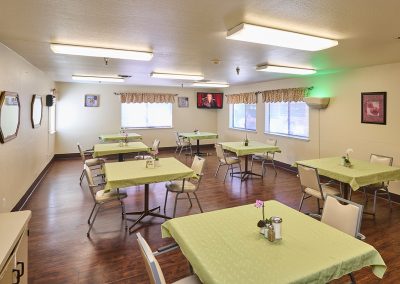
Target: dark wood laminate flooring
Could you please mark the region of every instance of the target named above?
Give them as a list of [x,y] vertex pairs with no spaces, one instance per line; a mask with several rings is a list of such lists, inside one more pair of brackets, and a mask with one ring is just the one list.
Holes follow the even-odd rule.
[[[86,238],[87,219],[93,204],[85,181],[79,186],[79,178],[82,168],[80,159],[56,160],[43,180],[24,208],[32,210],[33,214],[30,224],[29,253],[29,283],[149,283],[143,261],[134,234],[130,235],[125,232],[120,216],[120,206],[109,204],[99,213],[90,238]],[[206,158],[205,175],[198,193],[204,211],[209,211],[252,203],[257,199],[267,200],[274,199],[294,208],[298,206],[301,194],[298,179],[295,174],[279,169],[276,178],[271,167],[267,171],[267,176],[262,180],[257,178],[241,183],[237,178],[229,179],[223,184],[224,167],[220,172],[218,177],[214,177],[218,159],[214,155]],[[379,200],[376,219],[364,215],[361,232],[367,236],[366,242],[378,249],[389,268],[382,282],[373,275],[370,268],[365,268],[354,273],[358,283],[400,283],[400,205],[394,204],[391,213],[385,200]],[[177,250],[158,257],[168,284],[189,274],[188,263],[178,249]],[[147,240],[153,250],[170,243],[171,239],[162,239],[160,225],[164,220],[156,218],[146,220],[138,230]],[[127,189],[129,196],[125,202],[128,211],[142,209],[143,201],[143,185]],[[150,205],[155,206],[164,204],[164,183],[150,186]],[[178,201],[177,216],[199,213],[199,209],[194,203],[191,209],[187,201]],[[304,210],[316,210],[316,201],[305,201]],[[174,196],[170,196],[167,206],[167,214],[172,215]],[[334,283],[348,283],[349,279],[344,277]],[[362,195],[354,194],[353,200],[360,201]],[[257,165],[254,170],[259,171],[261,167]],[[172,152],[162,156],[172,156]]]

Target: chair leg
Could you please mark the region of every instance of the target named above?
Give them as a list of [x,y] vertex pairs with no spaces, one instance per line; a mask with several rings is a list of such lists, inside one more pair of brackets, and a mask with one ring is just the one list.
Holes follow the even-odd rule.
[[377,190],[374,191],[374,196],[373,205],[372,214],[374,217],[375,219],[376,206],[377,192]]
[[183,145],[182,145],[179,152],[179,157],[181,154],[183,149]]
[[320,205],[320,201],[317,197],[318,214],[322,213],[321,212],[320,209],[321,209]]
[[187,195],[187,196],[190,203],[190,209],[192,207],[192,203],[191,198],[188,192]]
[[220,168],[221,167],[221,163],[219,163],[218,167],[215,173],[215,178],[217,176]]
[[305,193],[303,193],[299,207],[298,211],[301,211],[302,206],[304,201]]
[[275,172],[275,177],[277,174],[277,172],[274,161],[273,159],[271,163],[273,167]]
[[227,170],[224,177],[224,182],[225,184],[226,177],[229,171],[230,165],[228,165]]
[[387,187],[385,187],[385,191],[386,191],[389,203],[390,211],[392,211],[391,197]]
[[125,206],[122,200],[120,200],[121,207],[122,211],[122,217],[124,220],[125,226],[125,230],[129,229],[128,228],[127,220],[126,215]]
[[193,193],[194,195],[198,204],[200,210],[203,214],[203,210],[201,206],[198,198],[196,193],[194,191]]
[[85,174],[85,170],[83,168],[80,178],[80,186],[82,184],[83,178]]
[[264,178],[266,171],[266,167],[264,159],[261,163],[261,174],[262,178]]
[[166,213],[166,206],[168,194],[168,191],[169,193],[168,189],[166,191],[164,205],[164,213]]
[[97,204],[96,202],[92,209],[90,215],[88,219],[88,224],[90,225],[91,222],[90,221],[94,211],[97,206]]
[[254,156],[252,156],[250,168],[251,173],[253,169],[253,164]]
[[99,213],[101,205],[99,205],[96,212],[95,213],[95,214],[91,223],[90,224],[87,234],[87,237],[89,237],[91,229],[92,229],[94,223],[98,213]]
[[174,207],[173,218],[175,218],[176,212],[176,208],[178,197],[180,193],[176,193],[175,202]]

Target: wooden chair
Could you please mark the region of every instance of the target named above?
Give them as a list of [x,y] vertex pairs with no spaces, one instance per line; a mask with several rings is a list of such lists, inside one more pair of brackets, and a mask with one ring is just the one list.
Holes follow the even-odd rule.
[[216,153],[218,160],[219,164],[215,174],[216,177],[218,173],[221,166],[227,166],[227,170],[224,177],[224,183],[230,168],[233,175],[233,166],[236,165],[238,166],[240,173],[241,171],[241,165],[240,160],[238,157],[234,156],[227,156],[222,146],[223,145],[216,143],[218,144],[215,144]]
[[[151,284],[166,284],[165,278],[160,266],[151,249],[145,239],[141,235],[140,233],[136,233],[137,241],[139,245],[141,254],[145,262],[146,269],[149,277]],[[171,284],[200,284],[200,281],[196,275],[191,275]]]
[[[274,161],[274,157],[275,153],[273,152],[265,152],[263,153],[256,153],[252,155],[251,166],[251,172],[252,170],[254,161],[261,161],[262,175],[262,177],[264,177],[266,170],[266,165],[270,165],[274,168],[275,174],[276,177],[277,173]],[[266,144],[273,146],[277,146],[277,140],[275,139],[266,139]]]
[[[173,218],[176,214],[176,208],[178,199],[188,199],[192,208],[192,199],[196,200],[198,205],[201,212],[203,212],[202,208],[198,199],[196,192],[200,185],[203,175],[203,170],[205,162],[205,159],[197,156],[195,156],[191,167],[195,173],[197,177],[188,179],[189,180],[173,181],[166,184],[166,188],[167,188],[165,197],[164,208],[164,214],[166,211],[166,206],[168,194],[170,192],[176,194],[174,207]],[[186,192],[187,197],[179,198],[177,197],[181,194],[185,194]],[[191,197],[190,195],[191,194],[195,197]]]

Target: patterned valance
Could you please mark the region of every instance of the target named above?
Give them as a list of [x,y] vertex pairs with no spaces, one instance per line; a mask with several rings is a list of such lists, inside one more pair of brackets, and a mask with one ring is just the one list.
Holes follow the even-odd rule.
[[149,93],[115,93],[116,95],[120,95],[121,99],[121,103],[174,103],[175,101],[175,94],[171,94]]
[[247,93],[235,94],[227,95],[227,103],[230,104],[256,104],[257,102],[257,93],[255,92],[250,92],[252,93]]
[[311,88],[305,87],[301,87],[303,88],[292,88],[284,89],[272,90],[264,91],[262,92],[263,102],[268,102],[266,103],[273,102],[296,102],[303,101],[304,97],[307,97]]

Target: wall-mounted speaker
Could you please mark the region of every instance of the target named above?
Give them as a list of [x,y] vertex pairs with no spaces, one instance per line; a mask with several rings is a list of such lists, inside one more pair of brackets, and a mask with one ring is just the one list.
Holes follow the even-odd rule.
[[50,95],[46,95],[46,106],[50,107],[53,106],[54,102],[54,100],[55,96],[48,94]]

